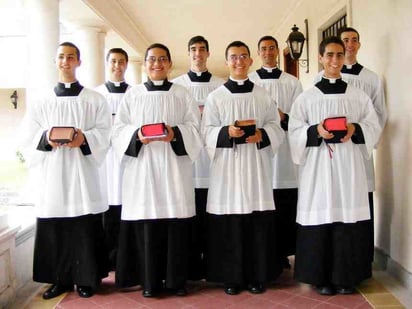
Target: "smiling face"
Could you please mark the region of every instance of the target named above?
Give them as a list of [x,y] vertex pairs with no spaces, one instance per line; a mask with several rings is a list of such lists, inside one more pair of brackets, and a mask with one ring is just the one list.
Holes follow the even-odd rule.
[[192,71],[201,72],[206,71],[207,67],[207,60],[209,56],[209,52],[207,50],[206,43],[202,42],[198,42],[191,45],[190,44],[189,51],[189,55],[191,63],[191,69]]
[[123,54],[119,53],[110,53],[107,60],[107,67],[108,73],[110,77],[110,80],[114,82],[119,82],[124,80],[125,71],[126,71],[128,63],[127,62],[126,58]]
[[277,66],[277,59],[279,50],[278,49],[276,45],[276,42],[272,40],[265,40],[260,42],[258,49],[258,54],[260,57],[262,61],[263,66],[268,67],[273,67]]
[[253,62],[253,61],[250,57],[248,50],[245,46],[235,47],[237,46],[231,46],[227,51],[227,58],[225,62],[229,69],[230,75],[233,79],[240,80],[248,78],[248,73],[249,69]]
[[76,74],[76,69],[80,66],[81,62],[78,58],[75,48],[70,46],[63,46],[58,47],[55,61],[57,69],[59,70],[59,82],[72,82],[76,81],[75,72]]
[[328,78],[339,78],[341,70],[343,66],[345,58],[345,54],[343,46],[339,44],[335,43],[331,43],[326,46],[323,55],[319,55],[319,62],[323,65],[324,69],[324,76]]
[[172,65],[172,63],[168,57],[166,50],[156,47],[148,50],[145,61],[145,66],[146,72],[150,80],[166,80],[167,76]]
[[359,41],[359,38],[357,33],[352,31],[346,31],[341,33],[340,37],[344,43],[346,52],[345,56],[347,65],[348,64],[352,64],[356,62],[357,54],[359,49],[361,45]]

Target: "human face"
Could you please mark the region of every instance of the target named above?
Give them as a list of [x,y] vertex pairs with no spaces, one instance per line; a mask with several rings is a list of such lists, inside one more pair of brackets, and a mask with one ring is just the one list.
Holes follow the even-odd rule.
[[59,71],[59,80],[62,82],[72,82],[76,80],[76,76],[75,75],[77,67],[79,67],[81,63],[77,56],[75,48],[70,46],[58,46],[55,62],[57,67]]
[[346,59],[349,60],[353,61],[353,62],[349,64],[355,63],[357,55],[359,49],[361,45],[357,34],[356,32],[349,31],[347,32],[343,32],[340,37],[344,43],[346,52]]
[[107,70],[111,81],[119,82],[124,80],[125,71],[126,71],[128,63],[127,64],[126,58],[123,54],[119,53],[110,53],[110,54],[107,61]]
[[191,63],[191,69],[195,71],[202,71],[206,70],[207,62],[207,60],[210,54],[207,50],[206,45],[204,42],[198,42],[191,45],[190,46],[189,51],[189,55]]
[[274,67],[277,65],[278,49],[276,46],[276,43],[272,40],[263,40],[259,45],[258,54],[260,57],[262,61],[263,66],[268,67]]
[[228,67],[229,67],[230,75],[233,79],[238,79],[238,80],[247,78],[249,69],[253,62],[248,52],[247,48],[243,46],[239,47],[233,47],[228,48],[227,55],[227,59],[225,62]]
[[324,54],[319,56],[319,62],[323,65],[324,69],[324,76],[328,78],[339,78],[341,70],[343,66],[345,58],[344,54],[344,50],[342,46],[338,44],[334,43],[329,43],[331,44],[326,45]]
[[165,80],[171,67],[172,63],[169,59],[165,50],[160,48],[152,48],[147,52],[147,56],[145,60],[145,68],[150,80]]

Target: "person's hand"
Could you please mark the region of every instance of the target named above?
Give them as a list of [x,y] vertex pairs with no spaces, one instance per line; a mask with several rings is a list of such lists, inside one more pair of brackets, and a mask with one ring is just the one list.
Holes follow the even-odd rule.
[[317,127],[318,135],[324,139],[330,139],[334,137],[334,134],[326,130],[323,125],[323,121],[320,123],[319,123]]
[[168,132],[167,136],[157,139],[160,141],[167,142],[171,142],[174,138],[174,132],[172,128],[168,125],[166,125],[167,131]]
[[[80,147],[85,142],[85,138],[83,133],[82,133],[81,129],[75,129],[76,131],[72,142],[68,143],[59,143],[48,140],[49,145],[50,145],[54,148],[63,147],[67,147],[71,148]],[[48,135],[50,133],[49,131]]]
[[246,138],[246,142],[249,143],[258,143],[262,142],[262,134],[260,130],[256,128],[255,135],[250,136]]
[[174,138],[174,132],[172,128],[168,125],[166,125],[167,131],[167,136],[163,137],[155,138],[146,138],[142,135],[141,130],[138,130],[138,139],[145,145],[151,142],[156,141],[171,142]]
[[77,128],[72,142],[63,144],[62,146],[71,148],[75,148],[79,147],[83,145],[85,141],[85,138],[83,132],[80,130],[82,129]]
[[348,123],[347,126],[347,133],[342,139],[341,137],[341,142],[344,143],[350,140],[354,133],[356,128],[355,127],[352,123]]
[[146,145],[147,144],[152,140],[145,138],[141,132],[140,128],[137,133],[138,137],[137,135],[138,141],[139,139],[141,143]]
[[237,138],[242,137],[245,133],[242,129],[233,125],[230,125],[228,129],[228,133],[231,138]]
[[281,123],[283,120],[284,122],[286,115],[285,117],[285,113],[283,113],[278,107],[278,111],[280,118]]

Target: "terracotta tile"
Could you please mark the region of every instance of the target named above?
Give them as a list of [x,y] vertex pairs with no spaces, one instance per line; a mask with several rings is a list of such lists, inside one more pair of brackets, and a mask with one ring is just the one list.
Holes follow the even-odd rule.
[[259,295],[260,298],[271,300],[273,302],[280,303],[285,301],[288,299],[295,297],[296,295],[289,293],[285,290],[273,289],[267,289],[265,293]]
[[281,303],[282,305],[286,305],[286,306],[298,309],[299,308],[305,309],[314,308],[323,302],[305,297],[300,296],[296,296],[292,298],[287,300],[286,301]]
[[62,303],[56,306],[56,309],[96,309],[101,308],[100,306],[95,304],[88,299],[82,298],[78,298],[78,299],[70,301],[62,304]]

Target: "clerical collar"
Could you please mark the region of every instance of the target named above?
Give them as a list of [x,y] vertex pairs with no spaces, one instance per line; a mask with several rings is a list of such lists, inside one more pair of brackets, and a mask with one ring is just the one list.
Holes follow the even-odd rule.
[[278,67],[271,68],[263,67],[255,71],[257,72],[257,73],[261,79],[278,79],[280,76],[282,72]]
[[58,84],[54,87],[54,91],[57,97],[58,96],[78,96],[83,88],[85,88],[77,81],[76,81],[72,83],[64,83],[58,82]]
[[105,85],[107,89],[110,93],[125,93],[128,88],[129,85],[124,81],[120,82],[115,82],[107,81],[105,84]]
[[320,81],[315,85],[319,90],[325,94],[337,94],[346,93],[347,83],[342,80],[342,78],[335,79],[331,79],[324,77],[322,77],[321,81]]
[[148,91],[167,91],[171,88],[172,84],[172,83],[167,80],[168,79],[157,81],[153,81],[149,79],[148,80],[148,81],[144,83],[145,86]]
[[231,78],[229,78],[229,80],[223,85],[232,93],[247,93],[252,92],[254,85],[249,79],[241,80],[235,80]]
[[354,75],[359,75],[361,71],[363,68],[363,66],[358,63],[354,63],[356,64],[348,65],[344,65],[342,68],[341,72],[344,73]]
[[207,71],[201,72],[195,72],[191,70],[187,73],[192,82],[209,82],[212,76],[212,74],[211,73]]

